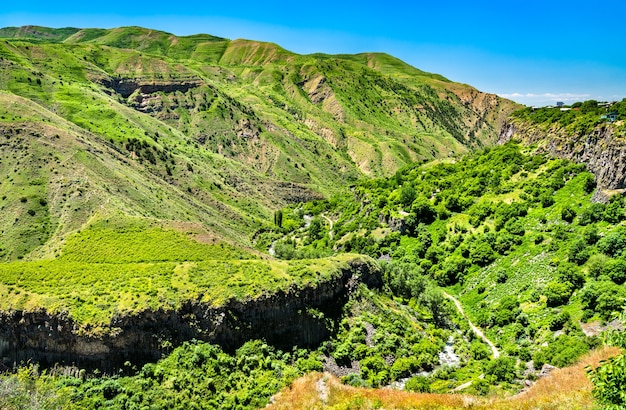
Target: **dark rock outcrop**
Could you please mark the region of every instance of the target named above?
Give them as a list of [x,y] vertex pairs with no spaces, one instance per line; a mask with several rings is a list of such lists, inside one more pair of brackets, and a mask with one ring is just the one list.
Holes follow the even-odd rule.
[[10,366],[23,361],[35,361],[46,367],[56,364],[75,366],[112,372],[122,367],[126,361],[139,365],[159,359],[173,348],[188,340],[195,339],[218,344],[228,351],[233,351],[250,339],[262,339],[282,349],[289,350],[294,346],[307,347],[316,346],[330,336],[331,328],[330,323],[340,317],[342,309],[354,289],[360,282],[372,287],[381,287],[380,273],[372,262],[356,259],[331,279],[301,288],[294,287],[248,300],[230,300],[222,306],[217,307],[193,301],[188,302],[177,311],[160,310],[143,312],[135,316],[122,316],[114,318],[107,329],[99,333],[94,329],[88,332],[81,331],[71,318],[64,314],[51,314],[45,311],[20,311],[4,312],[0,314],[0,352],[5,364]]
[[539,151],[548,153],[557,157],[567,159],[579,163],[585,164],[590,172],[594,174],[596,182],[599,188],[612,190],[626,188],[626,140],[615,135],[611,127],[603,125],[597,127],[587,135],[569,135],[560,129],[545,131],[531,125],[520,123],[508,123],[504,124],[501,129],[498,143],[504,143],[511,139],[519,140],[525,144],[537,144]]
[[179,91],[184,93],[193,88],[199,87],[203,84],[202,80],[194,78],[184,79],[160,80],[146,80],[127,78],[102,78],[98,80],[102,85],[120,94],[123,98],[127,98],[137,91],[145,95],[159,92],[170,93]]

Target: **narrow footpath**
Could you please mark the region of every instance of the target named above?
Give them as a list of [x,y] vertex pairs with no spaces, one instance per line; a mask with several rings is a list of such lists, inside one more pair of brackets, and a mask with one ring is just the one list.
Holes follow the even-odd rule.
[[333,230],[334,225],[332,220],[328,217],[325,215],[321,214],[321,217],[325,219],[329,224],[329,237],[332,241],[334,235]]
[[492,355],[494,359],[499,357],[500,353],[496,346],[486,337],[484,333],[479,327],[475,326],[467,316],[464,311],[460,302],[453,296],[444,291],[443,292],[443,296],[453,301],[457,309],[461,314],[467,321],[470,327],[474,333],[486,343],[489,345],[492,351]]

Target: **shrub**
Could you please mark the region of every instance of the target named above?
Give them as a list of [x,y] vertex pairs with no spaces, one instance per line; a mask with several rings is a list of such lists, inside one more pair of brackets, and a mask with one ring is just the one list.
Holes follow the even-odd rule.
[[593,175],[594,174],[588,173],[584,175],[583,189],[587,194],[592,193],[596,186],[595,180]]
[[626,260],[622,258],[617,259],[609,260],[604,267],[602,273],[607,275],[612,281],[619,285],[623,284],[626,280]]
[[611,256],[617,256],[621,254],[623,250],[626,245],[626,240],[622,231],[623,230],[616,230],[609,233],[603,238],[599,240],[597,245],[599,250],[605,254]]
[[496,277],[496,282],[499,283],[505,283],[508,279],[509,277],[507,272],[502,270],[501,270],[497,272]]
[[431,223],[435,220],[436,216],[436,210],[431,204],[429,200],[422,196],[413,201],[411,208],[411,212],[418,224],[423,223],[427,224]]
[[572,208],[569,206],[567,206],[563,208],[561,212],[561,216],[562,220],[563,220],[570,223],[573,221],[576,216],[576,211]]
[[470,258],[471,262],[480,266],[485,266],[492,262],[496,259],[496,255],[491,247],[488,242],[482,241],[476,241],[471,245],[470,250]]
[[594,225],[589,225],[584,228],[582,234],[582,238],[587,244],[592,245],[596,243],[599,239],[598,230],[596,226]]
[[567,282],[562,282],[552,281],[547,284],[543,292],[547,299],[547,306],[554,307],[562,305],[567,303],[573,291],[571,283]]
[[579,224],[584,226],[602,220],[604,213],[604,205],[600,203],[593,203],[579,214]]
[[515,377],[515,360],[510,357],[504,357],[504,356],[490,361],[487,366],[485,370],[485,374],[493,377],[496,381],[509,382],[513,381]]
[[594,396],[600,404],[612,409],[620,409],[626,407],[626,394],[624,394],[624,386],[626,386],[626,355],[622,354],[602,363],[598,368],[594,369],[588,368],[587,370],[594,387],[592,392]]
[[591,278],[597,279],[603,272],[604,268],[606,264],[609,259],[606,255],[602,254],[593,254],[588,260],[587,265],[588,273]]
[[583,240],[578,240],[570,245],[568,253],[568,260],[578,265],[582,265],[588,260],[590,256],[590,252],[587,243]]
[[504,225],[505,228],[510,234],[518,236],[524,236],[525,232],[524,225],[519,219],[515,218],[506,222],[505,227]]
[[426,393],[430,393],[431,391],[430,386],[430,382],[429,378],[422,376],[416,376],[409,379],[405,384],[405,389],[406,391]]
[[569,323],[570,317],[569,313],[565,312],[561,312],[560,314],[553,318],[552,319],[549,326],[551,331],[561,330],[568,321]]
[[560,282],[565,283],[570,283],[574,289],[580,289],[584,284],[585,279],[583,272],[576,266],[570,263],[563,263],[559,265],[556,273],[556,277]]
[[536,352],[533,356],[536,368],[540,368],[543,364],[547,363],[559,367],[564,367],[571,364],[583,354],[588,351],[590,346],[582,339],[578,337],[563,334],[559,336],[546,347]]

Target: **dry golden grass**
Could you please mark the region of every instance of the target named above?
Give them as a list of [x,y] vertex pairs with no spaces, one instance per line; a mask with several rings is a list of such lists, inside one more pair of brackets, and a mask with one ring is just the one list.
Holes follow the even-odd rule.
[[597,407],[591,394],[592,385],[584,369],[588,366],[597,367],[600,362],[620,353],[620,349],[613,347],[603,347],[587,354],[576,364],[566,368],[553,370],[549,376],[541,379],[528,390],[510,398],[506,399],[495,400],[482,408],[505,409],[591,409]]
[[326,373],[312,373],[295,381],[292,385],[279,393],[274,399],[274,403],[266,408],[271,410],[304,409],[308,410],[321,409],[442,409],[489,409],[506,410],[549,409],[592,409],[596,407],[591,393],[592,385],[586,375],[585,366],[596,366],[601,361],[618,354],[621,350],[611,347],[605,347],[591,352],[580,360],[577,364],[567,368],[555,370],[527,390],[514,396],[504,398],[500,397],[487,398],[456,394],[422,394],[386,389],[377,389],[359,388],[343,385],[338,378]]

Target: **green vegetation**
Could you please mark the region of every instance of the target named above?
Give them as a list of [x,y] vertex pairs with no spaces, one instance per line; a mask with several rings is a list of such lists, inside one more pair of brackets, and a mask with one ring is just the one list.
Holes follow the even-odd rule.
[[16,389],[11,391],[7,389],[0,391],[0,403],[7,409],[32,407],[75,409],[99,409],[104,407],[115,409],[164,408],[213,409],[255,409],[263,407],[268,403],[271,396],[305,372],[321,369],[321,363],[316,356],[306,351],[281,352],[260,341],[249,341],[233,354],[224,353],[218,346],[197,342],[189,342],[176,349],[166,358],[156,363],[147,364],[133,376],[122,376],[85,378],[84,374],[73,376],[63,376],[40,373],[36,367],[23,368],[14,376],[4,376],[1,382]]
[[289,262],[262,260],[246,251],[224,243],[202,244],[179,232],[150,226],[148,222],[135,219],[97,221],[80,232],[69,237],[59,257],[55,259],[25,262],[0,263],[0,300],[0,310],[33,310],[44,308],[50,312],[65,312],[86,331],[105,331],[115,315],[134,315],[147,310],[177,310],[187,301],[203,302],[210,306],[219,306],[231,299],[240,300],[257,297],[294,286],[307,286],[330,280],[358,256],[348,255],[310,261],[301,260]]
[[[595,178],[581,165],[537,154],[514,143],[475,151],[496,142],[496,127],[515,105],[415,68],[385,54],[333,55],[297,55],[272,44],[202,35],[182,37],[143,28],[92,29],[0,28],[0,182],[0,311],[44,311],[67,315],[76,322],[76,336],[113,337],[112,321],[119,317],[180,310],[187,302],[211,307],[331,284],[358,260],[371,266],[376,258],[382,270],[383,287],[371,289],[350,280],[344,310],[331,318],[311,307],[302,311],[323,323],[331,336],[318,347],[282,352],[262,341],[250,341],[230,354],[213,345],[190,340],[159,361],[136,369],[130,361],[118,374],[105,375],[49,369],[49,373],[28,365],[0,377],[0,407],[129,408],[256,408],[265,406],[273,394],[306,372],[341,368],[345,385],[380,387],[402,382],[409,391],[445,393],[457,388],[476,395],[517,391],[520,379],[534,379],[543,364],[566,366],[600,343],[600,337],[583,333],[582,325],[605,325],[621,313],[626,292],[626,199],[616,195],[606,204],[590,202]],[[597,126],[623,131],[626,100],[607,107],[589,101],[561,109],[520,109],[512,117],[546,130],[558,127],[580,136]],[[624,360],[617,359],[592,373],[599,402],[621,405],[615,391]],[[467,315],[499,349],[500,358],[443,295],[441,287],[461,301]],[[442,365],[439,354],[452,348],[458,360]]]
[[573,134],[582,135],[586,135],[595,128],[599,124],[616,121],[620,124],[619,131],[623,133],[626,129],[623,125],[623,122],[626,118],[626,98],[622,101],[610,104],[606,104],[593,100],[575,103],[570,106],[558,107],[557,108],[551,107],[535,108],[529,107],[513,112],[512,117],[542,126],[546,130],[556,125],[564,129]]
[[[250,246],[250,236],[259,225],[270,227],[274,211],[287,205],[337,193],[366,175],[388,175],[405,164],[468,151],[494,141],[496,123],[513,107],[510,102],[493,97],[486,106],[464,103],[478,91],[422,71],[385,54],[341,55],[297,55],[272,44],[240,40],[233,41],[204,34],[184,37],[138,27],[110,29],[55,29],[30,27],[0,29],[0,120],[6,145],[0,154],[0,171],[11,178],[0,185],[3,196],[0,229],[5,231],[0,253],[1,260],[32,259],[57,254],[64,236],[80,228],[103,209],[164,220],[189,221],[202,224],[216,236]],[[17,201],[23,196],[34,199],[25,204]]]
[[[626,219],[626,201],[618,195],[607,204],[591,203],[589,199],[594,188],[593,177],[580,165],[531,153],[515,144],[509,143],[451,162],[403,168],[392,178],[366,181],[356,186],[351,194],[334,196],[329,201],[318,201],[283,210],[282,237],[275,245],[280,256],[291,258],[313,253],[328,254],[345,251],[366,253],[375,258],[393,258],[386,271],[386,289],[397,298],[422,306],[432,280],[459,296],[472,321],[482,327],[505,355],[525,363],[533,359],[536,367],[548,363],[561,367],[569,364],[600,342],[597,338],[584,336],[580,323],[605,322],[623,309],[625,272],[622,252],[626,245],[622,223]],[[465,361],[464,378],[482,370],[493,377],[494,383],[509,382],[508,378],[522,369],[511,370],[510,361],[502,362],[506,372]],[[329,222],[323,223],[321,232],[303,228],[306,220],[333,220],[331,233]],[[449,320],[463,328],[463,321],[448,313]],[[486,357],[476,348],[478,362]],[[359,352],[354,346],[349,352]],[[430,390],[437,391],[436,384]]]
[[[587,373],[594,385],[593,394],[603,409],[618,409],[623,408],[626,403],[626,398],[624,395],[624,384],[626,381],[626,354],[622,353],[605,361],[601,362],[599,366],[594,368],[590,367],[586,368]],[[611,346],[616,346],[622,349],[626,348],[626,338],[624,332],[614,330],[607,333],[605,339],[605,344]],[[624,319],[623,313],[620,319]]]

